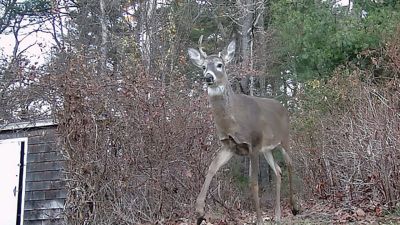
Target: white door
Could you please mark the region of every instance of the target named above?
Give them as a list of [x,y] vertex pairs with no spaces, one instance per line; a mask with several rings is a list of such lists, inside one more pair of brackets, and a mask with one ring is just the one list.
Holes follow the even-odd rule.
[[[20,138],[18,139],[14,139],[0,140],[0,215],[0,225],[12,225],[17,224],[17,221],[22,225],[23,201],[24,196],[23,189],[24,185],[20,187],[20,179],[24,183],[24,167],[21,171],[21,163],[25,162],[27,138]],[[20,215],[18,219],[17,219],[19,211]],[[22,171],[22,174],[19,172]]]

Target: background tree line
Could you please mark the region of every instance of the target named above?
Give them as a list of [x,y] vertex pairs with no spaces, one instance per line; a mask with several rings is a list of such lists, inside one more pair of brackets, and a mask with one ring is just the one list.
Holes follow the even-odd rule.
[[[311,196],[332,200],[338,206],[351,210],[354,205],[360,206],[367,212],[376,213],[377,209],[397,210],[400,197],[399,147],[400,123],[399,75],[400,63],[400,5],[396,0],[376,1],[354,1],[348,6],[340,6],[334,1],[296,0],[219,0],[183,1],[95,0],[64,1],[30,0],[26,1],[4,0],[0,2],[0,35],[13,37],[14,43],[11,55],[1,54],[0,71],[0,123],[4,125],[12,122],[53,118],[59,123],[60,144],[68,161],[66,175],[69,192],[65,215],[68,224],[130,224],[160,221],[190,216],[207,167],[217,147],[215,134],[199,70],[191,66],[186,55],[187,47],[196,47],[199,36],[204,35],[203,44],[207,52],[217,52],[233,38],[238,42],[236,61],[229,66],[229,76],[236,92],[279,99],[288,107],[292,115],[292,155],[299,172],[297,185],[300,196]],[[232,163],[216,180],[210,194],[210,208],[234,216],[235,212],[248,209],[246,178],[240,168],[245,165]],[[46,58],[38,63],[28,50],[38,44]],[[30,37],[47,34],[47,39],[27,46],[22,44]]]

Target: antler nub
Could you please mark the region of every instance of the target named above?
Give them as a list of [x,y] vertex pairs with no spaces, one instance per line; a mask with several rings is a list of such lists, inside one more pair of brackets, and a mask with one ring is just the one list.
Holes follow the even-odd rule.
[[202,45],[203,35],[201,35],[198,42],[199,46],[199,51],[204,58],[208,56],[207,55],[203,50]]

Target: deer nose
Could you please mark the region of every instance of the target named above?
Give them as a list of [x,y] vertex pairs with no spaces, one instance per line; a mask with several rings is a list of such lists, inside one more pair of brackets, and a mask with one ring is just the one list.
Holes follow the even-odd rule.
[[214,76],[210,73],[206,73],[205,78],[206,82],[209,83],[213,83],[214,81]]

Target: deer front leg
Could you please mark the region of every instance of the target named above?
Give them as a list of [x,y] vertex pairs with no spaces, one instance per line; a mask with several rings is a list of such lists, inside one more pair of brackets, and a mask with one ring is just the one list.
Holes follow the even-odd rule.
[[275,221],[276,223],[280,223],[281,213],[280,203],[280,199],[281,179],[281,170],[279,166],[275,162],[271,151],[269,150],[263,152],[266,159],[269,165],[272,169],[274,172],[276,176],[276,196],[275,215]]
[[258,225],[262,225],[263,223],[260,207],[259,192],[258,180],[259,170],[259,160],[258,153],[252,153],[250,157],[250,186],[252,194],[254,206],[256,210],[256,214],[257,220],[256,224]]
[[226,148],[222,148],[217,154],[217,155],[212,162],[209,167],[204,184],[203,185],[200,194],[198,195],[195,207],[196,207],[196,212],[198,215],[197,224],[199,225],[202,221],[205,213],[204,211],[205,203],[205,199],[212,179],[219,169],[230,160],[233,155],[233,154],[230,150]]

